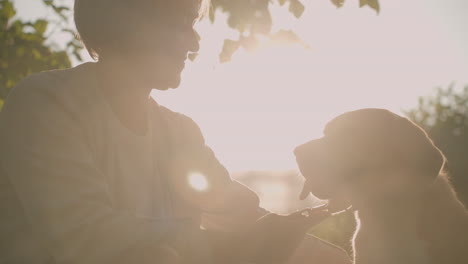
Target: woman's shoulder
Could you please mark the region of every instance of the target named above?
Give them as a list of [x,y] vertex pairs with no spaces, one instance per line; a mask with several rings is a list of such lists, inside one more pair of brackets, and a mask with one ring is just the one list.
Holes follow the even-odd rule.
[[95,82],[95,67],[94,63],[85,63],[72,68],[53,70],[34,73],[28,76],[21,81],[12,91],[19,89],[25,89],[29,90],[36,89],[47,89],[51,91],[57,90],[55,92],[71,90],[74,86],[81,86]]
[[[153,106],[153,112],[158,113],[162,121],[166,124],[168,131],[173,138],[177,138],[177,140],[180,143],[184,142],[186,144],[204,145],[205,141],[200,128],[196,122],[190,117],[182,113],[174,111],[164,106],[159,105],[155,100],[152,100]],[[155,118],[159,118],[156,115]]]
[[81,105],[81,108],[93,95],[91,87],[95,81],[94,78],[93,63],[86,63],[76,67],[68,69],[46,71],[33,74],[25,78],[13,87],[5,101],[4,107],[2,111],[7,111],[11,108],[16,109],[20,108],[24,110],[31,109],[38,109],[39,106],[45,108],[59,106],[65,106]]

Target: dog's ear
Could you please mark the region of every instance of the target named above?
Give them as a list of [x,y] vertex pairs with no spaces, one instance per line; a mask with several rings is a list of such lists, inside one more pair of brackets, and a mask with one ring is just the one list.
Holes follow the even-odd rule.
[[437,177],[444,166],[445,162],[445,157],[440,149],[436,147],[432,140],[424,130],[416,124],[405,118],[401,118],[399,121],[399,127],[404,129],[399,131],[400,145],[404,147],[402,155],[407,157],[409,162],[413,164],[412,168],[419,174],[433,178]]
[[445,157],[441,151],[434,145],[431,139],[427,137],[428,142],[426,147],[427,151],[425,151],[421,159],[421,171],[429,176],[433,177],[437,177],[440,173],[444,166],[445,162]]

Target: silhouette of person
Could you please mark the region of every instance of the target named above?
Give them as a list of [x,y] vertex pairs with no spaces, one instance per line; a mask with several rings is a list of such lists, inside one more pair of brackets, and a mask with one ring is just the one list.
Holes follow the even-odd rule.
[[2,215],[0,263],[81,263],[85,264],[128,263],[285,263],[291,255],[299,254],[309,261],[321,253],[329,263],[347,263],[346,257],[336,257],[335,249],[315,239],[303,240],[306,230],[329,215],[324,209],[309,210],[309,218],[299,213],[288,216],[270,214],[259,207],[258,197],[246,187],[232,180],[206,144],[198,126],[190,118],[159,105],[149,95],[152,89],[164,90],[177,87],[187,54],[198,50],[198,38],[192,27],[209,3],[205,0],[75,0],[75,21],[81,40],[97,63],[86,63],[71,69],[44,72],[31,75],[13,89],[6,101],[0,119],[1,172],[0,185]]

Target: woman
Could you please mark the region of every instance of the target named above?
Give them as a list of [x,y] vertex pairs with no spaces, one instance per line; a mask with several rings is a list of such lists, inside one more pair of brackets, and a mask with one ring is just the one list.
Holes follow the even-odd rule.
[[[8,263],[241,263],[245,262],[272,263],[286,261],[304,237],[306,230],[329,215],[322,209],[312,210],[309,217],[299,215],[281,216],[271,214],[259,219],[266,212],[258,207],[258,197],[246,187],[231,180],[228,173],[205,144],[199,128],[190,118],[158,105],[149,95],[152,89],[164,90],[178,87],[187,53],[198,51],[198,41],[193,26],[209,3],[203,0],[75,0],[75,21],[80,36],[89,53],[99,62],[84,64],[72,69],[40,73],[30,76],[13,89],[5,104],[1,117],[1,151],[2,191],[8,198],[3,201],[11,213],[4,220],[8,229],[2,254]],[[208,184],[205,190],[195,189],[188,183],[194,174]]]

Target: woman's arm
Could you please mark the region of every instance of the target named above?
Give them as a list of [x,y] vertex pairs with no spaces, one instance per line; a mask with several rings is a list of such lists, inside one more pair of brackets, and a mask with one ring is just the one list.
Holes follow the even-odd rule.
[[[236,263],[245,262],[262,264],[271,263],[284,263],[293,253],[304,237],[307,230],[330,215],[324,208],[306,210],[308,215],[298,212],[288,216],[274,215],[259,207],[259,197],[247,187],[231,179],[228,172],[219,162],[210,148],[206,145],[200,129],[191,119],[185,117],[182,131],[186,132],[184,139],[179,140],[178,156],[175,160],[179,166],[173,166],[181,169],[175,175],[184,175],[192,171],[196,171],[205,176],[208,184],[212,184],[212,188],[201,192],[191,192],[192,201],[197,201],[202,211],[202,224],[214,250],[216,258],[225,263]],[[180,164],[191,164],[187,166],[180,166]]]
[[[94,264],[117,263],[125,252],[135,252],[125,257],[130,257],[126,263],[153,263],[160,255],[160,249],[170,237],[177,236],[187,223],[175,221],[161,221],[137,218],[133,215],[114,209],[104,175],[93,165],[91,152],[85,138],[80,121],[79,114],[68,108],[66,102],[61,101],[50,87],[56,85],[41,74],[29,78],[24,81],[11,92],[1,114],[0,127],[0,159],[3,172],[1,177],[7,177],[15,194],[20,202],[25,219],[43,247],[57,263],[81,263]],[[19,245],[17,255],[27,256],[29,252]],[[15,217],[2,214],[2,222],[5,217]],[[143,256],[149,257],[142,261]]]

